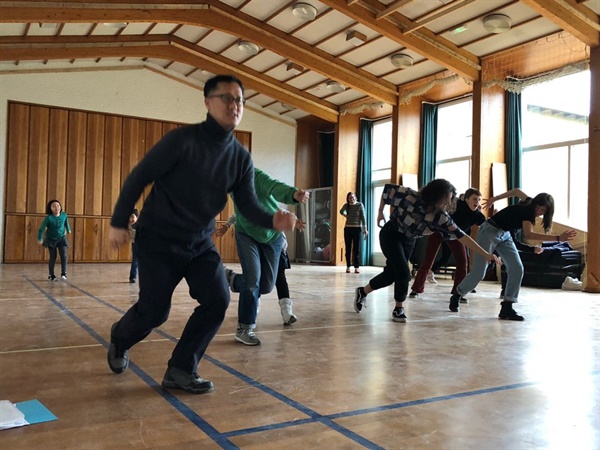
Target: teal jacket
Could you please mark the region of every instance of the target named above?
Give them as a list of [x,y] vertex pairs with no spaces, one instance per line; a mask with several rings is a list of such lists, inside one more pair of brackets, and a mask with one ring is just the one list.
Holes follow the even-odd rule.
[[[298,189],[270,177],[259,169],[255,168],[254,173],[254,179],[256,195],[260,205],[268,212],[272,214],[276,213],[280,208],[278,203],[288,204],[297,203],[292,196]],[[280,231],[269,229],[256,225],[250,221],[239,212],[238,206],[233,195],[234,207],[236,218],[236,230],[245,234],[251,237],[260,243],[269,243],[274,241],[280,237],[281,233]]]
[[45,218],[40,227],[38,231],[38,241],[42,241],[44,232],[47,228],[46,235],[46,239],[57,240],[63,238],[66,234],[66,232],[71,232],[71,229],[68,220],[67,214],[62,211],[58,216],[53,215],[49,215]]

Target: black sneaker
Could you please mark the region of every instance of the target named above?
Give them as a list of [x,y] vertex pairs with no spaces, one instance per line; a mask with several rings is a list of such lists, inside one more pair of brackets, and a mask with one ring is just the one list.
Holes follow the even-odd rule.
[[360,288],[356,288],[355,293],[354,308],[357,313],[360,313],[364,306],[366,309],[366,295],[363,288],[359,287]]
[[52,275],[50,275],[49,277],[48,275],[48,280],[51,281],[57,281],[57,280],[56,276]]
[[459,304],[461,296],[460,294],[456,293],[451,296],[449,307],[449,310],[453,312],[458,312],[459,310]]
[[411,291],[409,295],[409,298],[414,298],[418,297],[419,294],[417,292]]
[[392,313],[392,317],[394,322],[398,322],[405,323],[407,320],[407,316],[405,315],[404,308],[402,307],[395,307]]
[[520,321],[524,321],[524,317],[517,314],[512,307],[512,302],[501,302],[502,307],[500,312],[498,316],[500,320]]
[[464,304],[468,304],[469,302],[467,298],[461,296],[459,303]]
[[[109,367],[113,372],[119,374],[124,372],[127,370],[129,363],[128,350],[124,349],[120,349],[117,345],[112,342],[110,342],[107,355],[107,359]],[[111,328],[111,336],[116,324],[116,323],[114,323]]]
[[172,389],[180,389],[195,394],[203,394],[211,391],[215,388],[211,381],[201,378],[195,373],[188,373],[176,367],[168,367],[161,384],[163,388]]
[[129,283],[133,283],[132,284],[136,282],[136,279],[134,278],[130,278],[129,281]]

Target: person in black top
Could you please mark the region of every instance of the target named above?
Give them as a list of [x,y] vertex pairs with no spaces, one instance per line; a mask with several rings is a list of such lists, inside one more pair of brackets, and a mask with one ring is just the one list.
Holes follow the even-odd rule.
[[[543,227],[546,233],[551,229],[554,210],[554,200],[552,196],[546,193],[541,193],[532,199],[519,189],[513,189],[505,193],[491,198],[483,202],[483,206],[489,209],[498,200],[511,197],[517,197],[521,199],[521,203],[504,208],[482,224],[477,236],[478,244],[489,252],[497,252],[502,259],[508,275],[504,298],[501,304],[501,310],[498,317],[504,320],[522,321],[525,319],[515,312],[512,305],[518,301],[518,296],[523,275],[523,266],[510,232],[514,230],[522,229],[524,238],[543,241],[548,239],[547,234],[537,233],[533,231],[536,218],[542,216]],[[475,254],[471,271],[459,285],[450,300],[449,309],[454,312],[458,312],[460,298],[473,290],[484,277],[487,267],[487,261]],[[576,236],[576,231],[568,229],[556,237],[555,241],[570,240]]]
[[[444,236],[439,232],[429,235],[424,260],[420,266],[411,289],[410,297],[416,297],[419,293],[423,293],[426,279],[439,250],[442,241],[446,243],[454,255],[456,260],[456,271],[454,279],[454,285],[452,289],[452,294],[456,293],[456,288],[466,276],[467,272],[467,256],[465,246],[457,240],[444,240]],[[457,199],[455,211],[450,215],[458,227],[465,232],[470,229],[473,225],[481,225],[486,219],[480,210],[481,192],[474,188],[469,188],[465,193],[464,200]],[[466,303],[466,299],[462,298],[461,301]]]
[[123,373],[129,365],[128,350],[168,319],[173,291],[184,277],[191,295],[198,303],[187,323],[170,359],[162,383],[162,387],[182,389],[197,395],[213,390],[213,383],[198,376],[197,367],[208,346],[223,322],[230,298],[221,259],[212,238],[215,227],[215,218],[226,205],[228,192],[234,194],[240,211],[258,225],[279,230],[294,230],[296,216],[286,211],[279,211],[272,216],[259,206],[254,189],[254,170],[250,153],[235,139],[233,132],[243,116],[244,89],[240,80],[230,75],[217,75],[206,82],[204,89],[205,104],[208,114],[205,122],[178,128],[165,135],[145,156],[127,177],[114,209],[108,239],[117,248],[129,242],[128,221],[133,207],[147,185],[153,184],[137,222],[136,236],[139,264],[139,299],[112,328],[107,358],[110,369],[116,373]]
[[398,185],[386,184],[382,194],[377,221],[378,227],[385,219],[383,211],[386,204],[393,209],[379,236],[382,251],[386,258],[386,265],[382,273],[372,278],[366,286],[355,288],[354,310],[359,314],[366,305],[367,295],[373,291],[394,284],[395,307],[392,313],[392,320],[396,322],[407,322],[403,304],[407,296],[411,275],[408,263],[417,238],[438,231],[449,237],[453,237],[478,254],[485,260],[496,262],[499,258],[482,248],[456,225],[446,209],[453,201],[456,191],[451,183],[443,179],[434,179],[418,192]]

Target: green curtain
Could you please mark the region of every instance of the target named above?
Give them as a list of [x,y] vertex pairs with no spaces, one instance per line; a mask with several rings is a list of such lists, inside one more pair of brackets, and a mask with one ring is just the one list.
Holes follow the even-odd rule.
[[[362,119],[360,122],[359,150],[358,180],[356,193],[358,200],[364,204],[366,220],[370,231],[370,225],[373,219],[373,200],[371,197],[372,171],[371,167],[372,155],[372,137],[373,121]],[[372,265],[372,257],[373,249],[372,238],[365,240],[361,240],[361,249],[360,253],[361,265]]]
[[[507,174],[507,186],[508,190],[522,187],[522,125],[521,94],[506,91],[505,142],[505,158]],[[518,198],[512,198],[508,200],[512,204],[517,202]]]
[[320,187],[333,187],[334,169],[334,155],[335,133],[331,132],[318,132],[319,139],[320,151],[320,166],[321,170],[319,176]]
[[422,130],[420,140],[420,151],[418,179],[419,183],[419,187],[422,187],[435,178],[436,158],[437,132],[437,124],[438,104],[423,103],[422,108]]

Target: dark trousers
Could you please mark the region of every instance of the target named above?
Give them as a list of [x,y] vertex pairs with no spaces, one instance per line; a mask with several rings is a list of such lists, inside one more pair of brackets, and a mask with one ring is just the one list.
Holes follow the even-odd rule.
[[[411,289],[413,292],[420,293],[424,292],[424,286],[428,272],[432,267],[433,262],[435,259],[442,243],[442,234],[437,232],[430,235],[427,243],[425,256],[423,261],[420,266]],[[467,259],[466,250],[463,244],[456,240],[445,241],[455,257],[456,263],[456,270],[452,294],[456,293],[457,287],[467,274]]]
[[278,299],[286,298],[290,298],[289,288],[285,274],[285,270],[289,267],[289,260],[286,252],[282,251],[280,256],[277,275],[275,283]]
[[346,263],[348,268],[352,265],[356,268],[359,268],[360,265],[359,262],[360,242],[361,228],[359,227],[345,227],[344,230],[345,252]]
[[382,273],[370,280],[369,284],[375,290],[388,286],[394,283],[394,301],[401,302],[405,301],[408,291],[408,286],[411,279],[411,273],[408,262],[415,246],[416,238],[408,238],[401,233],[395,231],[389,222],[382,229],[379,234],[381,250],[386,258],[386,265]]
[[134,280],[137,278],[138,266],[138,254],[137,245],[134,241],[132,244],[132,258],[129,277],[130,281]]
[[136,239],[139,261],[139,297],[137,303],[130,308],[117,324],[112,332],[111,339],[118,347],[128,349],[145,338],[157,327],[166,321],[169,314],[173,291],[184,277],[189,287],[189,293],[199,304],[192,313],[174,350],[168,364],[190,373],[195,373],[200,360],[223,322],[230,298],[229,289],[222,266],[221,258],[210,235],[193,242],[171,240],[157,235],[149,230],[139,228],[137,232]]
[[58,247],[48,247],[49,255],[49,276],[55,276],[54,270],[57,257],[57,249],[60,256],[61,270],[61,275],[66,275],[67,267],[67,258],[68,260],[67,251],[68,246],[62,246]]

